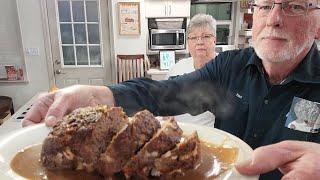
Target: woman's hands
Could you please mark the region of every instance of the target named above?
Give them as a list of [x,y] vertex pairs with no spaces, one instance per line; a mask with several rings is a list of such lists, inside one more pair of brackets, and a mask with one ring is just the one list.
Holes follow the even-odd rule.
[[310,180],[315,179],[320,179],[320,144],[310,142],[298,141],[284,141],[279,143],[274,144],[260,147],[254,150],[253,155],[251,160],[244,162],[240,163],[236,166],[238,171],[243,174],[248,175],[256,175],[265,173],[274,170],[278,168],[284,175],[281,179],[306,179]]
[[26,126],[43,122],[45,122],[47,126],[52,126],[65,115],[75,109],[81,107],[98,105],[99,104],[104,104],[112,106],[114,105],[114,99],[113,95],[111,91],[108,87],[102,86],[75,85],[49,93],[47,93],[40,95],[37,101],[33,105],[29,111],[26,115],[22,122],[22,126]]

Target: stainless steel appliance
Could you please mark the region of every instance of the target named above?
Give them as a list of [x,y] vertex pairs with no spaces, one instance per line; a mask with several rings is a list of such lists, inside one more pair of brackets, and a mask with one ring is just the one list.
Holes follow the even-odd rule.
[[172,50],[179,49],[185,49],[185,29],[151,29],[150,36],[150,49],[153,50],[163,50],[168,49]]
[[184,50],[186,47],[186,18],[149,18],[148,21],[149,36],[148,41],[148,46],[150,50]]

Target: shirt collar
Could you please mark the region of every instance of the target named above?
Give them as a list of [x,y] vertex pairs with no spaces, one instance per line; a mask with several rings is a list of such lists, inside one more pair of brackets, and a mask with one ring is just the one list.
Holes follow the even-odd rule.
[[252,66],[256,67],[259,71],[260,73],[264,73],[264,72],[261,60],[257,55],[254,50],[255,49],[251,48],[253,53],[252,54],[249,58],[249,59],[245,67],[246,68],[250,66]]
[[[288,80],[286,81],[293,80],[304,83],[320,83],[320,55],[316,44],[315,42],[312,46],[312,47],[306,56],[303,60],[289,75],[286,79]],[[246,68],[250,66],[256,66],[259,71],[259,72],[263,74],[264,72],[261,60],[256,54],[255,52],[254,52],[249,59],[245,67]]]

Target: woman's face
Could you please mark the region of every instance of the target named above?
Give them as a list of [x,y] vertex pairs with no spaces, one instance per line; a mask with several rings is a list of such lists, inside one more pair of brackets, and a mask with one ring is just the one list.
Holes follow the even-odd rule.
[[200,68],[207,63],[207,62],[215,57],[215,47],[216,39],[209,27],[201,27],[197,28],[193,28],[189,34],[188,37],[188,45],[189,51],[194,60],[195,65],[194,63],[196,69]]

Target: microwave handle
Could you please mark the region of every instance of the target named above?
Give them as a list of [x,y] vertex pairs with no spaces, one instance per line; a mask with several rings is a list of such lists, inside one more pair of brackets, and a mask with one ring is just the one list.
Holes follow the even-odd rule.
[[176,32],[176,38],[177,40],[176,45],[179,45],[179,41],[180,43],[179,38],[179,32]]

